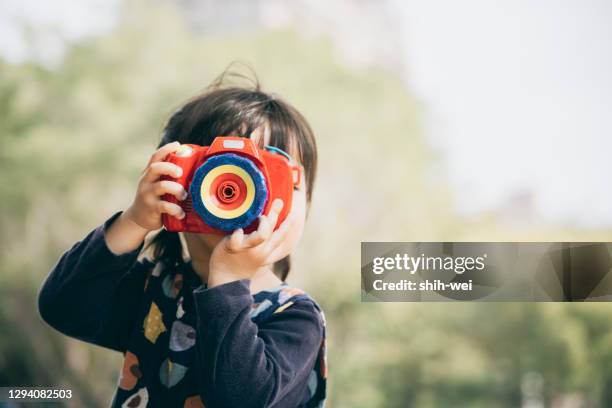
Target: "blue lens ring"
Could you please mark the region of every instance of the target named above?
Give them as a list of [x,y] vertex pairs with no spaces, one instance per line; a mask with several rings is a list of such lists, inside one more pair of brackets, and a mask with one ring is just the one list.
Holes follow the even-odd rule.
[[[230,232],[240,228],[245,228],[252,224],[262,213],[268,197],[268,191],[265,178],[263,174],[251,160],[233,153],[224,153],[212,157],[205,161],[195,172],[189,191],[194,209],[206,224],[216,229],[226,232]],[[220,218],[214,215],[207,209],[202,200],[200,191],[202,183],[206,175],[212,170],[222,165],[234,165],[246,171],[252,178],[255,188],[255,193],[254,200],[251,206],[244,214],[232,219],[226,219]]]

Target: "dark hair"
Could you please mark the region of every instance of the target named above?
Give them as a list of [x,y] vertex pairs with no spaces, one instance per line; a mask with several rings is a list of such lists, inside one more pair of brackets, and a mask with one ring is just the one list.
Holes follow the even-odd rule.
[[[159,146],[175,141],[205,146],[210,144],[216,136],[235,136],[248,137],[256,129],[262,126],[268,126],[270,133],[269,144],[294,154],[296,159],[304,168],[307,204],[311,201],[317,165],[317,150],[313,132],[307,121],[298,110],[277,96],[261,91],[259,81],[227,70],[217,78],[200,94],[190,99],[169,118],[164,128],[162,139]],[[153,248],[153,257],[157,260],[162,259],[176,265],[183,263],[183,250],[178,233],[161,229],[148,245]],[[281,280],[285,281],[290,269],[290,258],[288,256],[274,264],[274,272]],[[248,84],[238,85],[228,83],[230,78],[249,80]],[[263,148],[263,136],[259,146]]]

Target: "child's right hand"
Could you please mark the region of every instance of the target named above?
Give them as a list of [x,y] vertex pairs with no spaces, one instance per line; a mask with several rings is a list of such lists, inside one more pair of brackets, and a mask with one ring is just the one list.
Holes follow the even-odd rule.
[[135,198],[133,202],[123,215],[128,219],[142,228],[149,231],[161,228],[162,224],[161,214],[165,213],[182,219],[186,214],[179,205],[163,200],[162,195],[167,194],[173,195],[179,200],[187,199],[187,192],[179,183],[169,180],[159,180],[163,174],[178,179],[182,174],[182,169],[177,165],[164,161],[167,155],[177,150],[180,146],[180,142],[172,142],[161,147],[152,155],[140,178]]

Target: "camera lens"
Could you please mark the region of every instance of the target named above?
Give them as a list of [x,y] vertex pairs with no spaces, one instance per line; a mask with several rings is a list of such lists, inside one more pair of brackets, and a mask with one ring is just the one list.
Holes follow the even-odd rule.
[[268,196],[266,181],[260,169],[248,158],[231,153],[226,153],[208,158],[196,171],[190,189],[195,211],[209,226],[223,231],[230,232],[238,228],[245,228],[252,224],[262,212]]

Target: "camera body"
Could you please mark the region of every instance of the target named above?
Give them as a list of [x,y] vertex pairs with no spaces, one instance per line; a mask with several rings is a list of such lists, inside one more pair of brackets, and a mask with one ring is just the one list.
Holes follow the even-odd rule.
[[184,143],[177,151],[168,155],[165,160],[181,167],[184,173],[178,179],[163,175],[162,179],[175,181],[182,185],[188,193],[188,197],[182,201],[169,194],[163,196],[164,200],[177,204],[183,208],[185,216],[182,220],[168,214],[162,214],[163,226],[169,231],[179,232],[210,233],[225,235],[238,228],[243,228],[246,233],[254,231],[258,224],[258,217],[262,214],[268,214],[273,201],[278,198],[283,199],[284,205],[277,222],[275,229],[282,223],[291,209],[293,190],[300,182],[301,172],[300,167],[294,164],[290,156],[278,148],[270,147],[259,149],[251,139],[240,137],[226,137],[220,136],[215,138],[210,147]]

